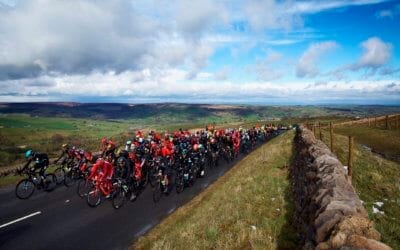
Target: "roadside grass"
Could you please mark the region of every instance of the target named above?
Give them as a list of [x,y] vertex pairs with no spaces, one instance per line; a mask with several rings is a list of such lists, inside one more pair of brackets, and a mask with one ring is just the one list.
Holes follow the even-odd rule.
[[291,226],[290,219],[293,215],[293,207],[287,167],[290,163],[293,155],[292,143],[294,135],[294,131],[289,131],[265,144],[246,157],[219,179],[191,201],[177,210],[144,236],[138,239],[133,248],[140,249],[208,249],[212,248],[223,249],[251,248],[262,249],[273,249],[280,248],[291,249],[296,248],[297,238],[295,231]]
[[[346,132],[354,131],[355,140],[352,183],[369,214],[370,219],[374,221],[376,229],[381,233],[382,241],[390,246],[394,249],[400,249],[400,164],[396,162],[386,159],[370,151],[359,143],[358,138],[371,142],[374,145],[378,145],[391,142],[393,134],[387,131],[379,130],[369,133],[362,131],[365,129],[356,127],[352,130],[348,129]],[[334,152],[345,166],[348,164],[348,137],[334,133]],[[324,131],[323,135],[324,141],[328,146],[330,144],[329,132]],[[376,202],[383,202],[382,208],[375,204]],[[373,212],[373,207],[385,213]],[[381,142],[375,142],[372,140],[378,140]],[[400,143],[398,139],[397,145]]]
[[350,135],[355,137],[355,140],[360,143],[369,147],[374,151],[384,155],[386,158],[400,162],[400,130],[386,130],[382,128],[368,127],[368,125],[363,124],[356,124],[349,126],[340,126],[334,128],[335,133],[349,136]]

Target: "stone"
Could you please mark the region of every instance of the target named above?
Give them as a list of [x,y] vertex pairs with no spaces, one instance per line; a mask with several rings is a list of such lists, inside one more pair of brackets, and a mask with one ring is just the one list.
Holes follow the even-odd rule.
[[335,211],[329,211],[323,213],[319,216],[318,217],[315,222],[316,227],[315,232],[315,241],[318,243],[325,241],[330,235],[333,229],[337,223],[341,220],[342,216]]
[[306,178],[310,181],[312,181],[316,179],[317,175],[315,172],[311,171],[310,171],[306,173]]
[[352,235],[348,237],[348,239],[346,245],[355,248],[361,248],[369,250],[388,250],[393,249],[388,246],[382,243],[372,239],[368,239],[365,237],[358,235]]
[[347,239],[347,235],[344,233],[342,232],[340,232],[336,234],[331,240],[331,246],[334,248],[339,248],[345,245]]
[[380,240],[380,233],[376,230],[374,229],[373,222],[368,219],[369,218],[365,216],[356,215],[358,216],[350,216],[346,217],[336,226],[335,231],[342,232],[343,232],[349,235],[359,235],[364,236],[368,238],[376,240]]

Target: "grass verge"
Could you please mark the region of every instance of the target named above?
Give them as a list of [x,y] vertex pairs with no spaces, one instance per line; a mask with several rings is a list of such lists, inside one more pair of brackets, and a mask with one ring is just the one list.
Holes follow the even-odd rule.
[[[396,162],[388,160],[370,151],[357,142],[357,136],[354,151],[353,174],[352,182],[357,192],[369,214],[370,219],[374,221],[376,229],[382,234],[382,241],[390,246],[394,249],[400,249],[400,164]],[[334,152],[343,164],[347,166],[348,158],[348,137],[334,133]],[[371,136],[365,140],[374,140],[370,138],[382,141],[375,143],[380,143],[391,140],[390,136],[384,131],[377,131],[373,134],[365,134],[364,137]],[[329,132],[324,132],[323,136],[325,144],[330,145]],[[381,202],[384,204],[381,207],[375,202]],[[377,212],[377,209],[382,212]]]
[[293,208],[290,186],[287,178],[288,172],[286,167],[291,161],[293,153],[292,145],[294,132],[290,131],[270,141],[245,158],[212,185],[187,204],[181,207],[144,236],[138,239],[133,248],[140,249],[202,249],[216,248],[220,249],[245,248],[271,249],[282,248],[292,249],[296,247],[297,237],[295,232],[290,223],[293,213]]

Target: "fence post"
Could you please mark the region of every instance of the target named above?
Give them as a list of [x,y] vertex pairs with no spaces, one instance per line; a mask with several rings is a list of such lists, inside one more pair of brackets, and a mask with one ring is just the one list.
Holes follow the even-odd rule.
[[313,132],[315,139],[316,137],[316,124],[314,121],[313,126]]
[[400,119],[400,115],[398,115],[396,121],[396,128],[399,129]]
[[333,125],[331,121],[330,123],[330,147],[332,154],[333,152]]
[[368,127],[370,127],[371,126],[370,117],[368,117]]
[[349,147],[348,164],[348,180],[350,183],[350,185],[352,181],[353,161],[353,152],[354,138],[353,136],[349,136]]
[[322,142],[322,133],[321,122],[319,122],[319,138]]
[[377,126],[377,117],[375,117],[374,120],[374,125],[376,129]]
[[385,128],[386,130],[390,128],[389,127],[388,121],[389,117],[390,116],[386,115],[385,120]]

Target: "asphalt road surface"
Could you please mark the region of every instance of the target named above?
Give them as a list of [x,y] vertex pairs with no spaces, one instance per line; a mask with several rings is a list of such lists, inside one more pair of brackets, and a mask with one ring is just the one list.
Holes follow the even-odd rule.
[[163,196],[157,204],[152,201],[152,189],[149,184],[146,188],[134,202],[128,202],[119,209],[114,209],[109,200],[104,200],[97,208],[92,208],[87,205],[85,198],[80,198],[76,193],[77,184],[68,188],[62,185],[58,186],[54,191],[48,193],[41,190],[35,190],[33,196],[26,200],[21,200],[16,197],[14,191],[15,187],[0,189],[0,249],[58,249],[126,249],[131,246],[136,238],[142,235],[179,207],[189,201],[226,172],[243,157],[242,153],[238,160],[228,164],[220,158],[220,165],[214,169],[209,170],[204,178],[197,179],[194,186],[187,188],[181,193],[177,194],[174,188],[169,196]]

